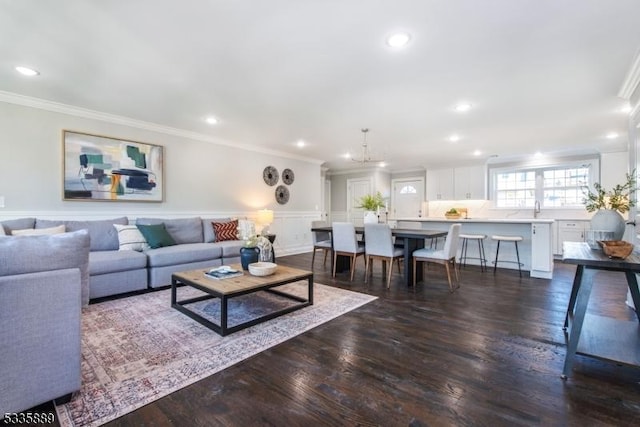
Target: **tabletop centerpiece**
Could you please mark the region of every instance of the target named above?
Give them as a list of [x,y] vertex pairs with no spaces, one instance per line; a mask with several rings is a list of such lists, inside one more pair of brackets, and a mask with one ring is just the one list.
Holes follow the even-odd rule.
[[363,196],[359,201],[359,205],[356,207],[364,209],[364,223],[377,223],[378,221],[379,210],[385,207],[385,203],[381,193],[377,192],[376,194],[372,195],[371,194]]

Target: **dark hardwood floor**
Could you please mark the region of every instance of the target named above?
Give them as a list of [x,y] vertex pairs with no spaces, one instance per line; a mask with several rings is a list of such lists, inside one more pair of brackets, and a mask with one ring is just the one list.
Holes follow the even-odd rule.
[[[362,259],[352,284],[344,272],[335,280],[316,258],[315,282],[377,295],[379,299],[155,402],[110,423],[114,426],[218,426],[378,425],[387,426],[552,426],[637,425],[640,421],[640,368],[624,366],[578,355],[571,377],[566,382],[560,378],[566,349],[562,327],[575,267],[556,262],[553,280],[519,278],[517,272],[506,270],[482,273],[476,266],[462,270],[462,287],[451,295],[442,266],[429,267],[425,284],[419,284],[415,292],[402,283],[402,277],[394,272],[390,291],[385,288],[380,268],[368,286],[364,284]],[[625,305],[626,283],[621,273],[598,272],[589,311],[621,319],[634,319],[633,311]],[[277,258],[280,264],[309,269],[311,254]]]

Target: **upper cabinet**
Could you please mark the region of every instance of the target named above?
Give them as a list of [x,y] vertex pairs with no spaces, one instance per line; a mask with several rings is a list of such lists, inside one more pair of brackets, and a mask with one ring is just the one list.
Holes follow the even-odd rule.
[[426,186],[427,200],[450,200],[454,199],[454,169],[435,169],[433,170],[427,170],[427,181]]
[[485,191],[486,186],[485,183],[485,169],[483,165],[476,166],[472,166],[456,168],[454,170],[454,194],[456,200],[472,200],[484,199],[486,198]]
[[486,198],[486,178],[485,169],[483,165],[454,168],[427,170],[427,200],[477,200]]

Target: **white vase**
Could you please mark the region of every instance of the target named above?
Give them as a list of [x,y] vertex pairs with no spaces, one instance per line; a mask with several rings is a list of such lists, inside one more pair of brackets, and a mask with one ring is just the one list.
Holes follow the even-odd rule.
[[618,211],[609,209],[602,209],[597,211],[591,220],[591,229],[597,231],[608,231],[613,232],[613,240],[621,240],[624,234],[625,228],[625,221],[621,214]]
[[378,217],[376,212],[374,211],[364,211],[364,218],[363,220],[365,224],[370,223],[377,223],[378,221]]

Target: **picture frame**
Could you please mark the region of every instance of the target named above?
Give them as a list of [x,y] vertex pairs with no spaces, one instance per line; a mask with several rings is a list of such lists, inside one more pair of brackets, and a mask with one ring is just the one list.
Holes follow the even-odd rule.
[[68,130],[62,130],[63,154],[63,201],[153,202],[164,202],[164,147],[159,145]]

